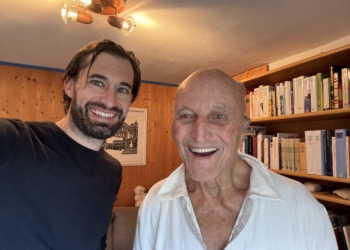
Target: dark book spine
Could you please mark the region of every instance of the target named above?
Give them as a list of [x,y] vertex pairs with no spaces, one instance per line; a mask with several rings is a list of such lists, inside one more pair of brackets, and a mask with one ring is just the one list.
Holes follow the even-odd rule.
[[327,172],[325,172],[327,176],[333,176],[333,169],[332,152],[332,131],[330,130],[326,130],[325,134],[326,138],[326,142],[325,146],[326,150],[327,166]]
[[339,216],[335,217],[335,222],[337,226],[339,238],[340,243],[341,247],[342,250],[348,250],[348,248],[346,243],[345,234],[344,236],[343,225],[344,227],[346,223],[347,224],[344,220],[346,220],[348,219],[344,217],[346,216]]

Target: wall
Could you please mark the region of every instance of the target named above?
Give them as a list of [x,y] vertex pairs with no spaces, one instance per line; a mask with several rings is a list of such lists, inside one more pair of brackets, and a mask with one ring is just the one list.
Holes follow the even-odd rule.
[[[123,180],[115,206],[134,206],[134,188],[139,185],[143,186],[148,190],[153,184],[162,179],[167,177],[175,168],[181,164],[181,160],[171,136],[171,123],[173,99],[176,88],[173,87],[142,83],[141,86],[139,96],[132,106],[139,108],[147,108],[148,117],[147,126],[147,135],[146,166],[131,166],[123,167]],[[55,122],[61,119],[64,115],[61,99],[62,83],[61,84],[62,73],[40,70],[0,65],[0,117],[11,118],[18,118],[23,120],[42,121],[51,121]]]

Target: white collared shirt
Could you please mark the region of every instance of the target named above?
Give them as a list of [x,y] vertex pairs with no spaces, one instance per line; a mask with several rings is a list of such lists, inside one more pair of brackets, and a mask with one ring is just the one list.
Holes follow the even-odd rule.
[[[267,170],[263,164],[255,158],[248,155],[239,153],[239,156],[251,166],[250,186],[248,190],[240,212],[225,249],[252,250],[288,250],[338,250],[333,229],[326,210],[302,184]],[[206,249],[187,190],[185,182],[185,168],[183,164],[167,178],[155,184],[147,194],[140,208],[134,245],[134,250],[189,250]]]

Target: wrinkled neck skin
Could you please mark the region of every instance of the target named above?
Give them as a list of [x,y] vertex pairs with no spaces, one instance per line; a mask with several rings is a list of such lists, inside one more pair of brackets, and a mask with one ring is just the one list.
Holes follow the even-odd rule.
[[243,160],[237,155],[234,161],[234,165],[226,166],[219,175],[212,179],[206,182],[201,182],[191,179],[186,170],[186,174],[185,174],[187,189],[192,200],[193,196],[198,202],[198,199],[205,203],[207,205],[215,207],[219,203],[222,205],[231,207],[230,206],[231,203],[235,203],[234,198],[232,195],[236,193],[244,194],[245,195],[250,185],[250,179],[251,167]]

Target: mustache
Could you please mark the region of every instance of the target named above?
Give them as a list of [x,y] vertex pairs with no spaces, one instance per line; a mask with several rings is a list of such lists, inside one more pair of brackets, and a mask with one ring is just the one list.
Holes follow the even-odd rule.
[[87,110],[90,106],[93,106],[101,108],[105,110],[115,112],[119,115],[119,119],[122,119],[123,115],[123,110],[121,108],[114,106],[116,107],[109,108],[105,105],[104,104],[99,102],[94,102],[91,101],[87,102],[85,106]]

